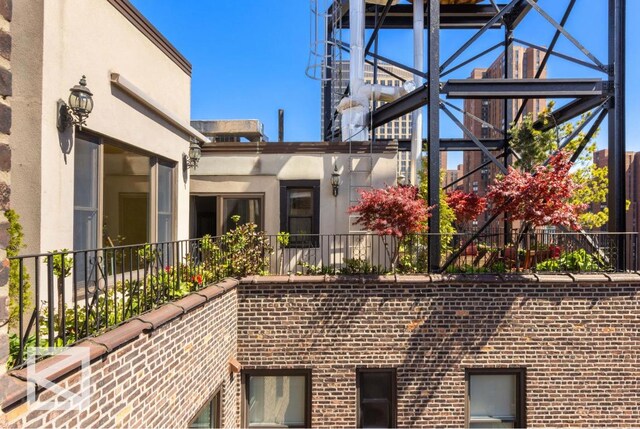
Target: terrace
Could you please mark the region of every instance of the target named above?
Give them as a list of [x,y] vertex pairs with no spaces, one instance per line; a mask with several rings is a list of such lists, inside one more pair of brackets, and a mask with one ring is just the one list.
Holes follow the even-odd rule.
[[[558,232],[539,230],[524,234],[495,232],[447,234],[440,237],[445,246],[440,270],[429,270],[428,255],[429,234],[413,234],[402,238],[368,233],[335,235],[266,235],[251,224],[241,225],[223,236],[170,242],[20,256],[11,259],[12,272],[19,285],[18,310],[9,366],[18,368],[25,365],[26,348],[37,345],[41,347],[69,346],[118,326],[127,321],[228,278],[243,278],[249,276],[290,276],[294,282],[296,276],[323,275],[347,277],[406,276],[421,274],[492,274],[496,275],[626,273],[638,273],[638,234]],[[621,242],[626,247],[627,263],[622,271],[614,266]]]

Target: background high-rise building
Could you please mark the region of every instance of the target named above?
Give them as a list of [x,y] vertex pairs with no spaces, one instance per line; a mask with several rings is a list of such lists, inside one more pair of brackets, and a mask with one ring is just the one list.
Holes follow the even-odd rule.
[[[495,129],[505,130],[504,116],[505,100],[485,99],[476,99],[474,100],[465,100],[464,107],[465,111],[491,125],[491,127],[465,115],[464,124],[475,136],[481,139],[500,139],[504,138],[503,134]],[[534,78],[541,64],[544,53],[537,49],[514,46],[512,59],[509,65],[511,75],[516,79]],[[474,192],[485,196],[489,185],[493,183],[499,171],[495,165],[490,165],[470,175],[461,183],[465,192]],[[501,54],[488,69],[474,69],[471,74],[470,79],[481,79],[500,78],[504,76],[505,70],[504,54]],[[479,151],[465,151],[463,157],[463,172],[468,172],[489,161],[488,156]],[[546,99],[535,99],[527,102],[524,112],[525,115],[532,114],[534,121],[546,106]],[[523,102],[517,100],[512,102],[512,109],[511,118],[515,117]],[[490,214],[486,213],[477,220],[481,223],[488,218]],[[546,78],[546,70],[543,70],[540,78]],[[497,156],[501,152],[492,152]]]
[[[631,203],[626,215],[626,231],[633,232],[640,232],[640,226],[640,152],[625,152],[625,175],[626,179],[625,188],[625,197]],[[608,166],[608,149],[595,151],[593,158],[594,164],[600,168]],[[598,211],[607,206],[604,202],[601,205],[592,207],[592,211]],[[607,224],[600,229],[607,230]]]
[[[375,130],[375,135],[377,139],[387,140],[398,139],[400,140],[411,139],[412,125],[412,119],[411,114],[407,114]],[[377,75],[376,83],[391,86],[402,86],[405,81],[412,81],[414,78],[412,73],[394,66],[380,62]],[[333,70],[334,77],[332,85],[332,89],[336,96],[332,98],[333,102],[332,111],[334,112],[346,89],[349,83],[349,61],[340,61]],[[368,85],[374,83],[374,67],[369,64],[365,64],[365,81]],[[332,125],[333,130],[340,130],[340,115],[337,115]],[[321,140],[324,140],[325,121],[324,115],[321,113]],[[321,106],[324,106],[324,84],[321,93]],[[378,103],[379,106],[384,103]]]

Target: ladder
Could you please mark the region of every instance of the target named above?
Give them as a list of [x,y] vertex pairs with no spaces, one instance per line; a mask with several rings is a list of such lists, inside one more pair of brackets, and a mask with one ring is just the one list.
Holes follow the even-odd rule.
[[[350,206],[356,205],[360,200],[359,190],[369,190],[373,189],[373,146],[371,141],[369,141],[369,153],[354,154],[352,148],[352,143],[349,141],[349,194]],[[361,225],[355,224],[358,216],[354,214],[349,214],[349,257],[355,259],[372,260],[373,244],[372,236]]]

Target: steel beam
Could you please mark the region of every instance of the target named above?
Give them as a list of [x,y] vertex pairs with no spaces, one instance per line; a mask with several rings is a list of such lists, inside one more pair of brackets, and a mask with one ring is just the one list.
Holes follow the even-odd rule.
[[440,216],[440,143],[440,59],[440,0],[428,0],[429,23],[428,28],[429,77],[428,82],[428,155],[428,205],[432,207],[431,216],[428,221],[429,229],[428,244],[429,266],[432,273],[440,269],[441,253]]
[[[481,4],[482,5],[442,5],[440,27],[448,29],[477,29],[482,27],[494,17],[497,13],[493,6]],[[380,29],[413,29],[413,14],[412,5],[408,4],[398,4],[391,7],[383,24]],[[374,29],[376,25],[375,18],[375,13],[373,8],[368,8],[366,15],[366,28],[370,29]],[[342,24],[345,29],[349,28],[349,20],[348,13],[344,13]],[[495,23],[491,28],[499,28],[501,23]],[[428,18],[428,9],[425,12],[425,22]],[[499,9],[503,9],[506,5],[498,5]]]
[[551,98],[574,98],[596,96],[600,96],[604,94],[602,79],[586,78],[584,79],[462,79],[449,80],[444,86],[442,90],[449,98],[458,99],[523,99],[528,98],[532,99]]
[[428,104],[429,98],[429,88],[427,83],[419,88],[393,102],[387,103],[379,108],[376,112],[371,114],[368,122],[372,124],[372,128],[376,128]]
[[573,119],[597,107],[606,101],[606,97],[600,96],[594,96],[596,97],[581,98],[571,102],[551,113],[551,118],[546,123],[541,119],[537,120],[533,125],[534,129],[544,132]]
[[[475,151],[482,150],[471,139],[459,138],[449,138],[445,139],[441,139],[440,146],[440,151]],[[507,142],[503,139],[479,139],[480,143],[489,150],[494,151],[503,150]]]
[[[608,197],[609,219],[608,231],[614,233],[626,232],[626,173],[625,106],[625,70],[626,62],[625,58],[626,0],[609,0],[609,64],[608,71],[610,84],[613,84],[614,93],[609,106],[608,143],[608,158],[609,188]],[[621,235],[617,243],[618,252],[615,268],[622,271],[625,267],[626,257],[625,259],[626,249],[624,239]]]

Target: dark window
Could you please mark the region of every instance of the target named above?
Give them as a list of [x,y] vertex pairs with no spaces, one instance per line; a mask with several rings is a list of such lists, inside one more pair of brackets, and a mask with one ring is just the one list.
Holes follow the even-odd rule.
[[252,370],[244,372],[244,411],[245,427],[276,427],[280,428],[287,427],[311,427],[311,370]]
[[198,412],[196,416],[189,424],[189,428],[221,428],[221,390],[218,390],[213,396]]
[[320,196],[319,181],[280,181],[281,196],[280,194],[281,231],[290,233],[289,247],[318,247]]
[[471,428],[508,428],[525,427],[526,423],[525,414],[525,372],[521,369],[472,369],[466,371],[467,393],[467,426]]
[[358,412],[358,427],[363,428],[391,428],[396,426],[396,389],[395,370],[391,369],[357,369]]

